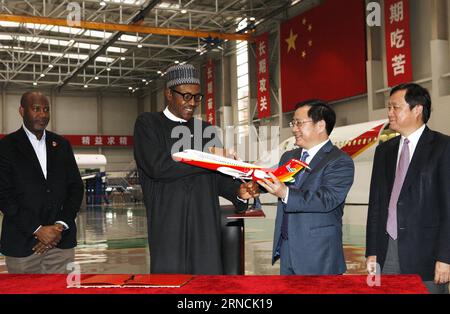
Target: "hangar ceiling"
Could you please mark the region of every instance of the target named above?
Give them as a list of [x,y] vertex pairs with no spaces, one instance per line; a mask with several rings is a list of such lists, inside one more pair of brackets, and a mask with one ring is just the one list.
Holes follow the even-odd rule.
[[[32,86],[61,89],[85,89],[131,91],[138,87],[144,86],[161,77],[169,66],[175,63],[194,60],[212,48],[217,51],[225,49],[240,36],[249,36],[253,27],[270,16],[281,12],[299,1],[283,0],[107,0],[62,1],[44,0],[1,0],[0,5],[0,84],[4,87],[30,88]],[[58,23],[77,23],[77,18],[82,22],[90,22],[89,28],[77,28]],[[219,39],[219,34],[230,34],[230,39]],[[125,30],[114,30],[116,24],[121,24]],[[145,26],[155,28],[154,32],[144,31]],[[108,31],[100,25],[109,25]],[[135,32],[136,28],[143,32]]]

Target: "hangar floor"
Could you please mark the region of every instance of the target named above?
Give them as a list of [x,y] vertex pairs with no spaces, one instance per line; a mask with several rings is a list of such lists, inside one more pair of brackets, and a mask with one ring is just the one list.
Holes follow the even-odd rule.
[[[142,205],[131,204],[127,205],[121,205],[89,207],[81,211],[77,219],[78,231],[78,246],[76,250],[76,260],[81,266],[82,273],[149,273],[149,252],[147,242],[147,231],[145,209]],[[272,206],[263,206],[267,218],[263,219],[250,219],[245,221],[245,274],[250,275],[260,275],[279,274],[279,262],[272,266],[271,261],[272,240],[276,207]],[[347,206],[344,218],[344,244],[346,260],[349,274],[365,274],[364,252],[365,232],[365,208]],[[4,257],[0,255],[0,273],[6,273],[6,268],[4,262]]]

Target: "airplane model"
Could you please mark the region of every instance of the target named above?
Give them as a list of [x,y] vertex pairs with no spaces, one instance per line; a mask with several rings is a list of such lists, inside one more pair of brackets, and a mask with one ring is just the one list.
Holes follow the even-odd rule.
[[293,177],[294,175],[304,168],[310,169],[307,163],[300,160],[292,159],[282,166],[276,169],[267,169],[256,165],[217,155],[189,149],[182,152],[175,153],[171,156],[175,160],[191,165],[212,170],[218,171],[226,175],[243,180],[252,180],[256,181],[265,178],[270,179],[269,173],[273,173],[281,182],[291,183],[295,181]]

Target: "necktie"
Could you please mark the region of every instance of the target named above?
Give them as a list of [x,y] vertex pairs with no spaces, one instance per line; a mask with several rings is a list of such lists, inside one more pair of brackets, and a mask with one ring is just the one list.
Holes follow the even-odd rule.
[[[283,216],[281,228],[281,235],[283,239],[288,239],[288,214],[283,212]],[[298,175],[297,175],[295,183],[297,184],[301,179],[305,171],[302,169]],[[309,155],[307,151],[302,152],[301,161],[305,162]]]
[[389,204],[387,225],[386,229],[388,233],[392,239],[396,240],[398,231],[397,228],[397,204],[399,197],[410,162],[409,141],[407,138],[405,138],[396,171],[394,183],[392,190]]

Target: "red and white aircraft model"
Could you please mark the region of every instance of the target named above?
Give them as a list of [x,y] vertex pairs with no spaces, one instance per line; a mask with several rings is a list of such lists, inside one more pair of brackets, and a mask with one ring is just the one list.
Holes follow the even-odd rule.
[[271,179],[268,173],[272,173],[282,182],[293,182],[296,180],[292,177],[304,168],[310,169],[306,163],[300,160],[292,159],[282,166],[276,169],[267,169],[260,166],[217,155],[189,149],[182,152],[175,153],[171,156],[175,160],[191,165],[212,170],[218,171],[226,175],[243,180],[253,180],[255,181],[264,178]]

